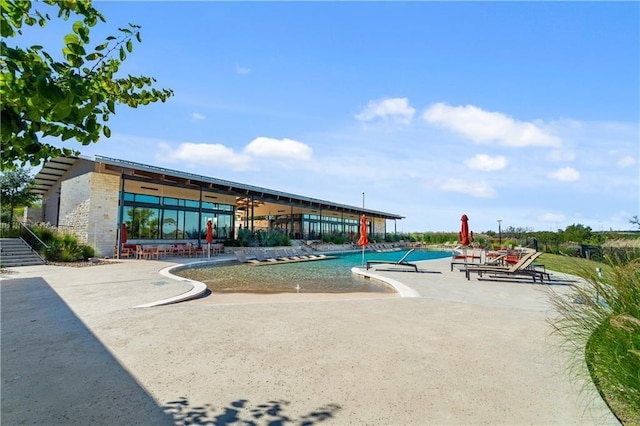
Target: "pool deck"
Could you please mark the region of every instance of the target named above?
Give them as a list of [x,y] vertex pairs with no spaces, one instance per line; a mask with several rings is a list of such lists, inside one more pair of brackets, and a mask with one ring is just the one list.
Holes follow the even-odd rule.
[[280,424],[375,425],[525,424],[584,425],[619,424],[589,382],[573,382],[567,372],[568,356],[558,349],[558,340],[550,336],[548,291],[564,291],[575,278],[555,273],[553,285],[539,285],[528,282],[467,281],[463,273],[450,271],[450,259],[420,262],[420,273],[388,270],[371,272],[406,285],[415,297],[374,294],[334,295],[212,295],[183,303],[147,308],[135,307],[189,292],[193,284],[158,273],[173,262],[124,260],[116,264],[80,268],[49,266],[11,268],[15,273],[1,276],[2,424],[229,424],[252,421],[259,425],[279,420]]

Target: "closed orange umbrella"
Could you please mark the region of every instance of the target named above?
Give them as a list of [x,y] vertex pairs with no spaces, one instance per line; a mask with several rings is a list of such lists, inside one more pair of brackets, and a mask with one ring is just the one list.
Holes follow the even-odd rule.
[[206,236],[206,240],[208,244],[211,244],[213,241],[213,236],[212,221],[209,219],[207,222]]
[[213,240],[213,235],[212,222],[210,218],[208,221],[207,219],[206,239],[208,245],[207,248],[208,253],[208,257],[210,257],[211,249],[211,244]]
[[463,214],[461,218],[462,224],[461,230],[459,234],[460,239],[460,243],[464,246],[468,246],[470,243],[469,233],[468,222],[468,218],[466,214]]
[[366,216],[363,214],[360,219],[360,236],[357,244],[364,247],[365,246],[369,245],[368,237],[367,232],[368,234],[367,227]]

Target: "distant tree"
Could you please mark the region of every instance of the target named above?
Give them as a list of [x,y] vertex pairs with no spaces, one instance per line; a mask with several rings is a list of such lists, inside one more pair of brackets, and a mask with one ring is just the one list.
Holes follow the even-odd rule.
[[640,229],[640,220],[638,216],[634,216],[629,220],[630,224],[631,224],[635,227],[639,229]]
[[591,240],[592,234],[592,228],[579,224],[573,224],[566,227],[563,233],[563,238],[565,242],[585,243]]
[[[16,163],[36,165],[52,157],[78,153],[69,149],[60,149],[40,139],[48,137],[64,140],[73,139],[83,145],[97,142],[102,134],[108,138],[112,132],[105,124],[116,111],[116,104],[124,104],[132,108],[167,99],[173,94],[172,90],[151,88],[156,79],[143,76],[115,77],[120,65],[132,51],[134,41],[141,42],[139,26],[131,24],[126,28],[119,28],[119,37],[110,36],[102,43],[88,49],[90,28],[96,25],[98,21],[106,22],[103,16],[94,8],[89,0],[45,0],[37,2],[22,0],[1,0],[0,41],[1,56],[0,65],[0,95],[2,99],[0,124],[2,148],[1,165],[3,170],[16,167]],[[80,19],[72,24],[72,32],[64,36],[63,59],[57,60],[37,45],[26,48],[8,45],[7,41],[22,34],[23,26],[45,26],[51,19],[48,14],[35,9],[50,7],[66,22],[72,14]]]
[[17,207],[30,207],[39,197],[31,191],[34,181],[28,170],[21,168],[22,169],[6,170],[0,174],[0,189],[2,220],[8,222],[11,228],[13,223],[14,211]]
[[502,231],[503,235],[517,240],[522,239],[527,233],[531,232],[531,228],[509,226],[509,227]]

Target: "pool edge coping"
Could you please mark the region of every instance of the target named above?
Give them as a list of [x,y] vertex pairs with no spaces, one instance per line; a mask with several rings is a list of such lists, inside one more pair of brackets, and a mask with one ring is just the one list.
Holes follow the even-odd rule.
[[351,272],[357,275],[363,276],[368,278],[372,278],[383,282],[391,286],[396,290],[400,297],[405,298],[414,298],[421,297],[419,293],[415,290],[411,288],[397,280],[374,273],[369,270],[365,270],[360,267],[352,267]]

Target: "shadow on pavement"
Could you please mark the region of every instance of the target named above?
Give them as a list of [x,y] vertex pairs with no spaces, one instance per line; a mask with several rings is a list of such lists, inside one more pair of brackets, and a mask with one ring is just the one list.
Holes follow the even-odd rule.
[[1,370],[2,390],[0,423],[5,424],[174,424],[173,419],[163,411],[146,391],[120,364],[47,283],[41,278],[4,280],[0,282],[1,316]]
[[164,407],[165,411],[172,415],[177,425],[189,425],[208,424],[219,426],[236,424],[253,425],[283,425],[287,424],[306,425],[312,425],[333,418],[335,413],[342,408],[335,404],[328,404],[298,418],[291,418],[286,413],[286,407],[290,402],[279,400],[271,400],[265,403],[254,405],[250,404],[248,400],[240,399],[232,402],[226,407],[217,408],[208,403],[202,406],[192,407],[187,398],[182,397],[174,401],[168,402]]

